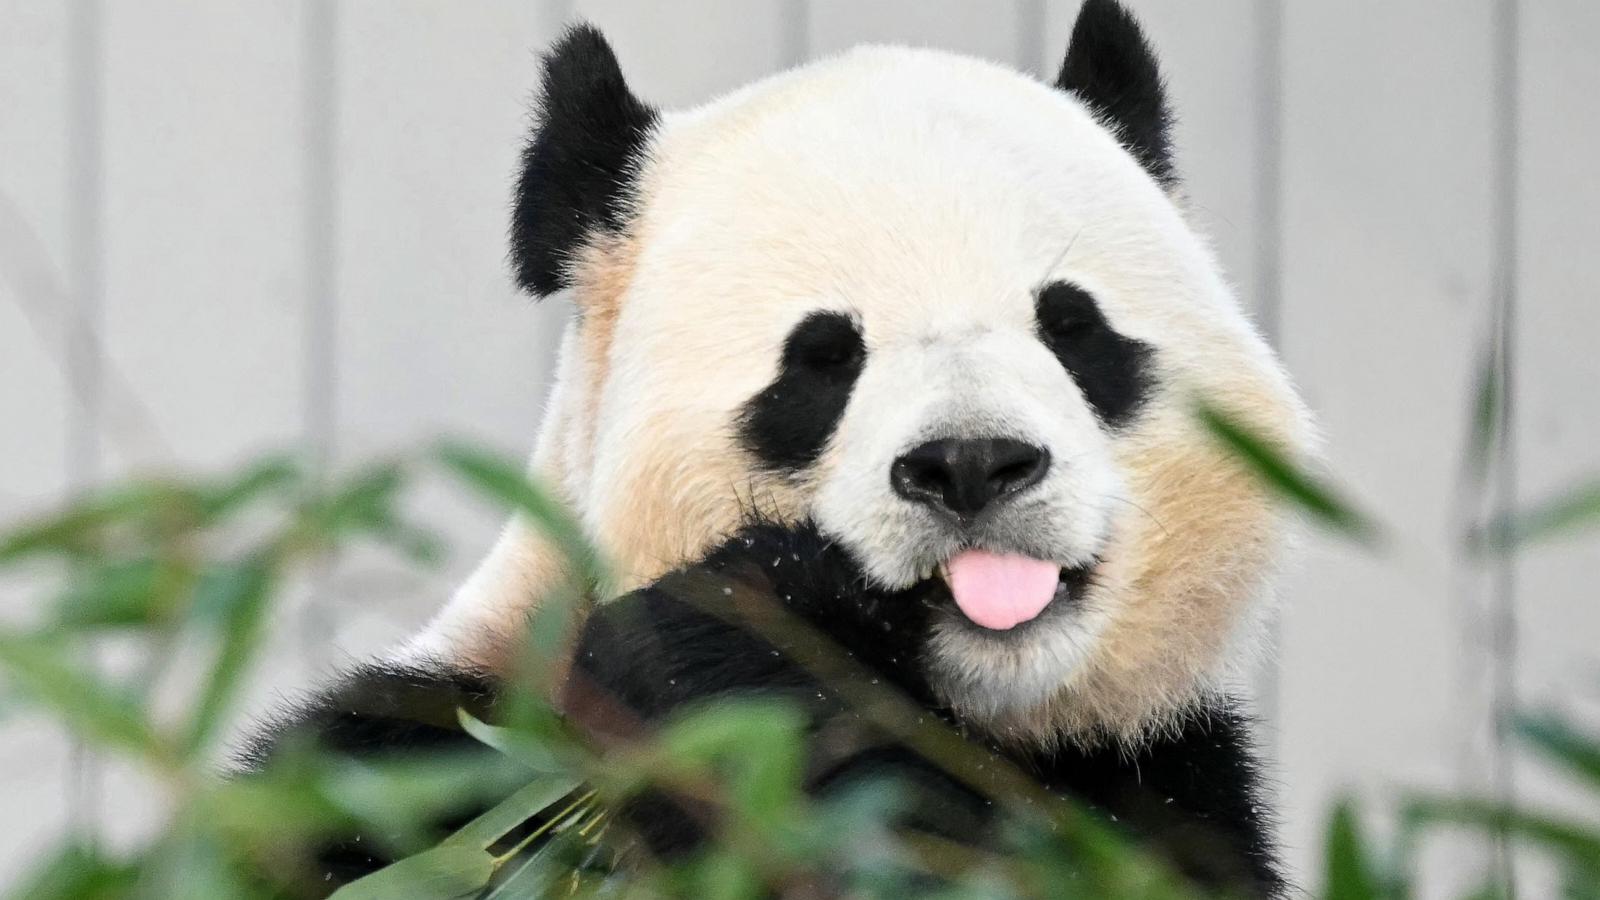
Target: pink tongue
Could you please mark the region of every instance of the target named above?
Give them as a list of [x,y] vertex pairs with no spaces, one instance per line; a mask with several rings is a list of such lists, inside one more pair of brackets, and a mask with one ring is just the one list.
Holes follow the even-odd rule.
[[950,589],[959,608],[974,623],[988,629],[1005,630],[1036,617],[1050,601],[1058,586],[1060,569],[1056,564],[1018,555],[1002,555],[975,549],[961,552],[948,561],[947,568]]

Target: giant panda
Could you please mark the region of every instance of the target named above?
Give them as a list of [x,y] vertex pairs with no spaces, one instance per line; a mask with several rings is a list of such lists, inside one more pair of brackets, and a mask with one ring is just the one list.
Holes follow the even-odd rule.
[[[647,725],[706,698],[755,692],[805,697],[818,735],[850,705],[794,659],[796,648],[682,596],[674,584],[738,585],[807,624],[872,673],[1054,793],[1082,800],[1204,884],[1259,897],[1283,891],[1247,710],[1229,691],[1258,641],[1293,519],[1197,420],[1197,403],[1214,404],[1296,459],[1314,453],[1314,426],[1277,359],[1244,312],[1187,212],[1171,139],[1172,113],[1155,56],[1134,18],[1114,0],[1086,0],[1053,83],[939,50],[871,46],[807,64],[684,112],[662,112],[639,98],[598,30],[575,26],[545,56],[542,98],[515,192],[510,255],[518,283],[534,296],[564,294],[576,309],[561,341],[556,381],[529,470],[569,505],[614,572],[574,645],[562,707],[578,721],[597,704],[619,703]],[[371,754],[469,741],[441,711],[460,705],[490,717],[528,616],[569,564],[534,523],[516,518],[464,586],[412,642],[331,686],[254,743],[246,754],[257,765],[291,734],[309,733],[338,753]],[[958,839],[980,840],[996,825],[984,798],[900,745],[831,754],[807,784],[820,795],[869,772],[905,775],[922,787],[924,821]],[[638,831],[662,853],[691,849],[703,835],[669,803],[634,808]],[[348,841],[324,858],[333,885],[383,863]]]

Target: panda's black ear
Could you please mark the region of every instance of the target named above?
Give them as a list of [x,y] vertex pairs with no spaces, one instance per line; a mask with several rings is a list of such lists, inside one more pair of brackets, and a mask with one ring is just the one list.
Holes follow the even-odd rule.
[[1134,17],[1115,0],[1085,0],[1078,16],[1056,85],[1085,101],[1115,133],[1122,144],[1163,187],[1170,188],[1177,182],[1170,144],[1171,115],[1161,74],[1153,51]]
[[613,51],[601,33],[589,24],[578,24],[570,28],[543,59],[543,81],[534,131],[524,153],[515,195],[511,237],[511,259],[519,286],[539,296],[548,295],[568,285],[568,265],[577,251],[599,231],[621,231],[629,212],[639,162],[659,117],[657,111],[639,100],[629,89]]

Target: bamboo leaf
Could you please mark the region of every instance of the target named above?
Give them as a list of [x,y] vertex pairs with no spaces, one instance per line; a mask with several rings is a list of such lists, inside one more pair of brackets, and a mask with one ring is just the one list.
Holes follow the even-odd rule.
[[387,525],[394,520],[393,505],[403,483],[403,476],[399,466],[391,462],[371,466],[353,476],[331,493],[313,501],[303,513],[304,524],[313,537],[320,540],[333,540]]
[[1528,545],[1600,527],[1600,478],[1563,491],[1525,510],[1496,518],[1469,536],[1469,550],[1508,553]]
[[1346,802],[1338,805],[1330,816],[1324,851],[1325,878],[1324,895],[1327,900],[1376,900],[1382,896],[1381,886],[1372,861],[1370,849],[1362,836],[1354,809]]
[[135,866],[105,858],[93,849],[70,843],[51,856],[7,896],[13,900],[119,900],[127,895],[136,880],[137,870]]
[[520,789],[498,805],[481,815],[449,837],[447,841],[487,850],[513,829],[554,807],[557,803],[568,797],[581,786],[581,781],[574,776],[542,776]]
[[184,486],[165,482],[144,482],[100,492],[68,506],[65,510],[14,529],[0,538],[0,565],[24,558],[45,555],[83,556],[100,550],[106,538],[105,531],[115,525],[171,533],[191,526],[198,521],[201,504],[196,492]]
[[742,900],[763,896],[761,875],[752,861],[726,848],[719,848],[707,853],[690,864],[683,873],[687,882],[685,894],[705,900]]
[[216,831],[239,843],[280,847],[295,844],[314,836],[332,833],[336,829],[356,829],[357,821],[326,796],[320,772],[311,767],[273,765],[266,770],[217,782],[195,798],[192,809]]
[[207,519],[213,521],[222,519],[266,495],[275,494],[286,495],[300,488],[304,473],[295,461],[285,456],[270,456],[244,468],[241,472],[201,492],[201,506]]
[[175,563],[152,556],[140,556],[135,558],[98,561],[82,567],[74,575],[66,591],[57,603],[53,623],[55,628],[66,631],[148,626],[171,620],[180,604],[182,573]]
[[482,900],[530,900],[546,897],[557,879],[568,874],[568,869],[562,865],[555,852],[557,842],[553,840],[547,844],[525,854],[511,865],[506,875]]
[[242,678],[255,658],[262,638],[266,610],[274,581],[274,566],[268,558],[256,556],[234,565],[217,568],[203,576],[196,589],[194,607],[198,616],[209,619],[218,626],[220,641],[210,672],[202,685],[184,744],[184,750],[190,754],[202,750],[215,733],[232,701]]
[[411,900],[459,900],[475,896],[487,887],[495,872],[494,861],[487,852],[469,846],[447,842],[400,861],[348,885],[333,894],[329,900],[391,900],[402,897]]
[[527,785],[453,834],[440,844],[350,884],[333,895],[334,900],[382,900],[402,896],[419,900],[440,900],[473,896],[487,887],[494,876],[498,863],[488,850],[514,829],[551,808],[579,786],[578,779],[554,777],[539,779]]
[[518,466],[491,454],[458,443],[445,443],[438,449],[438,457],[448,469],[487,498],[523,513],[544,531],[576,566],[587,584],[601,584],[605,579],[598,556],[577,522],[563,504],[528,479]]
[[209,824],[188,820],[164,836],[141,869],[139,883],[135,890],[138,897],[159,897],[163,900],[253,900],[260,895],[248,886],[241,870],[217,836],[205,826]]
[[566,768],[549,747],[548,743],[529,733],[516,729],[490,725],[479,720],[463,709],[457,709],[458,721],[464,731],[482,743],[540,773],[558,773]]
[[665,758],[682,767],[716,767],[725,772],[731,802],[748,821],[769,828],[780,827],[789,817],[800,796],[804,717],[793,705],[770,700],[726,699],[668,724],[658,737],[658,747]]
[[1319,479],[1301,469],[1266,440],[1223,412],[1208,405],[1202,405],[1198,412],[1199,419],[1209,431],[1257,474],[1265,484],[1331,529],[1363,544],[1375,546],[1381,543],[1381,532],[1374,520],[1339,497],[1332,488],[1321,483]]
[[383,463],[371,466],[352,477],[334,491],[307,504],[301,515],[301,534],[318,544],[331,543],[357,535],[374,539],[393,548],[411,560],[424,565],[435,565],[443,556],[443,542],[435,533],[406,521],[396,509],[406,479],[403,467],[396,463]]
[[74,660],[74,648],[66,641],[48,636],[7,635],[0,635],[0,667],[5,670],[9,681],[27,700],[50,711],[72,730],[94,743],[143,755],[159,754],[162,744],[138,707],[127,697],[93,676]]
[[468,749],[404,755],[391,760],[343,761],[329,767],[315,787],[333,808],[354,820],[371,824],[373,832],[383,834],[390,850],[401,855],[417,852],[438,839],[437,826],[440,821],[458,820],[464,810],[484,808],[501,801],[529,782],[526,768],[485,748],[473,745]]
[[1552,715],[1519,717],[1513,724],[1516,733],[1531,744],[1541,753],[1590,783],[1596,790],[1600,790],[1600,740],[1580,732],[1569,723]]
[[1569,866],[1562,874],[1561,900],[1600,900],[1600,872]]
[[1474,386],[1474,399],[1465,468],[1462,476],[1466,484],[1478,492],[1487,483],[1489,471],[1497,441],[1502,412],[1503,397],[1500,368],[1500,355],[1492,333],[1479,353]]
[[1403,815],[1410,824],[1445,824],[1467,827],[1492,833],[1505,833],[1546,850],[1562,858],[1569,864],[1600,874],[1600,830],[1591,824],[1565,820],[1537,813],[1525,812],[1500,803],[1476,799],[1424,798],[1409,803]]

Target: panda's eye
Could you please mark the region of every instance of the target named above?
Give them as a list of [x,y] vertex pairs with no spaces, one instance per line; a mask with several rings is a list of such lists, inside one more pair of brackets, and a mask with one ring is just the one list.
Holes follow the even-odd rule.
[[1118,426],[1131,419],[1153,386],[1149,377],[1153,349],[1148,344],[1121,334],[1111,327],[1093,296],[1077,285],[1067,282],[1056,282],[1041,288],[1036,299],[1036,316],[1039,338],[1068,372],[1089,404],[1107,425]]
[[776,378],[746,402],[738,418],[738,433],[741,443],[765,469],[782,472],[797,472],[816,462],[842,417],[867,355],[861,330],[851,317],[840,312],[813,312],[796,325],[785,340]]
[[850,317],[837,313],[812,313],[791,332],[784,349],[784,365],[800,367],[823,373],[852,374],[860,368],[865,356],[865,346],[860,332]]
[[1036,314],[1040,328],[1047,339],[1080,339],[1088,337],[1106,324],[1093,297],[1075,285],[1059,282],[1048,286],[1040,292],[1036,306]]

